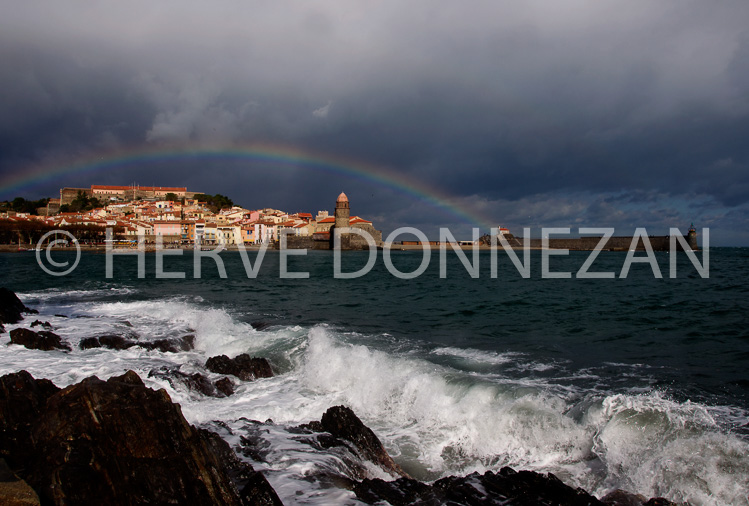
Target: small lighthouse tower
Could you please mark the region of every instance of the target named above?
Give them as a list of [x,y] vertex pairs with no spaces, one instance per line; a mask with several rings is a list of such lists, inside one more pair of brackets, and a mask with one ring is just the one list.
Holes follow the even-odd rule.
[[697,235],[696,230],[693,223],[692,223],[689,229],[687,239],[688,244],[693,251],[695,251],[699,249],[697,241]]

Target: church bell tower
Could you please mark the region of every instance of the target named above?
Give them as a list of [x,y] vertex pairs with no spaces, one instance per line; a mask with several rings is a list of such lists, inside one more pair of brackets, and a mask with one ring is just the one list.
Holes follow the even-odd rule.
[[345,193],[342,192],[338,197],[336,202],[335,211],[335,228],[340,229],[340,228],[349,227],[350,221],[350,206],[349,201]]

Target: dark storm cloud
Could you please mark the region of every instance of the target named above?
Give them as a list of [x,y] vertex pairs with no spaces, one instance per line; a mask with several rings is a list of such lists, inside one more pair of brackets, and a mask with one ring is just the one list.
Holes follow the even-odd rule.
[[[749,4],[741,0],[713,4],[693,1],[565,2],[381,2],[371,5],[335,0],[286,4],[261,2],[165,2],[12,4],[0,21],[0,86],[0,171],[8,173],[35,162],[56,163],[116,147],[230,145],[267,140],[389,166],[448,194],[467,210],[503,223],[576,223],[583,220],[662,226],[665,220],[691,219],[736,225],[749,204],[749,31]],[[101,175],[108,183],[139,181],[170,185],[175,174],[206,191],[226,193],[248,206],[271,195],[280,198],[274,206],[292,208],[300,202],[324,204],[345,183],[353,189],[362,182],[269,167],[212,166],[208,174],[197,165],[178,167],[145,167]],[[451,218],[391,190],[380,189],[381,197],[363,203],[360,212],[394,223],[448,223]],[[27,191],[51,193],[62,181]],[[359,187],[360,199],[377,192]],[[643,199],[657,195],[662,207]]]

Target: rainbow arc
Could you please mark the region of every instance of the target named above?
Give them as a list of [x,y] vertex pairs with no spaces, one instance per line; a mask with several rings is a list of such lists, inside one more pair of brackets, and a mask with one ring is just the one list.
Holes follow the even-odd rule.
[[254,144],[249,146],[214,148],[186,149],[142,148],[102,154],[63,164],[41,164],[25,168],[14,173],[0,176],[0,193],[12,194],[41,183],[59,179],[64,185],[64,176],[72,174],[95,173],[161,163],[175,163],[191,161],[237,161],[255,164],[263,163],[290,170],[303,169],[343,175],[390,188],[444,211],[461,221],[487,230],[497,224],[455,202],[455,199],[441,191],[390,168],[351,158],[299,149],[291,146],[264,144]]

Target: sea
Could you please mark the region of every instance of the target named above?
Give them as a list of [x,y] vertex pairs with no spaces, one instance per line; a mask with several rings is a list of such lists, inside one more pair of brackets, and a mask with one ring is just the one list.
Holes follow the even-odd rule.
[[[299,254],[226,252],[196,259],[193,252],[146,253],[140,276],[137,256],[111,255],[111,276],[107,276],[107,254],[83,253],[73,271],[61,277],[43,271],[34,251],[0,254],[1,285],[15,291],[26,305],[40,311],[6,330],[45,320],[73,347],[73,352],[29,350],[9,343],[8,333],[0,334],[0,375],[24,369],[63,387],[93,375],[103,379],[134,369],[149,387],[166,389],[190,423],[219,432],[245,460],[264,473],[285,504],[357,504],[356,496],[328,477],[352,473],[339,451],[310,446],[295,427],[319,418],[330,406],[347,405],[376,433],[394,459],[413,477],[424,481],[509,467],[554,474],[571,486],[582,487],[599,498],[615,489],[699,505],[744,505],[749,503],[749,248],[710,248],[709,271],[700,272],[684,252],[676,254],[676,275],[671,277],[669,252],[654,253],[662,277],[656,277],[652,263],[633,262],[625,278],[620,276],[629,252],[601,252],[589,271],[614,274],[606,278],[581,279],[577,274],[590,253],[578,252],[547,257],[550,271],[571,275],[553,279],[543,273],[544,252],[532,251],[526,278],[502,250],[494,260],[487,250],[463,259],[456,253],[439,251],[341,252],[338,271],[351,274],[347,280],[336,274],[336,255],[326,250]],[[251,382],[235,381],[236,393],[226,398],[207,397],[153,372],[175,370],[220,378],[204,368],[208,357],[244,353],[269,359],[276,376]],[[134,347],[126,350],[78,349],[81,339],[107,334],[143,341],[195,335],[195,349],[176,353]],[[51,253],[57,264],[76,261],[73,251]],[[393,478],[369,466],[372,477]]]

